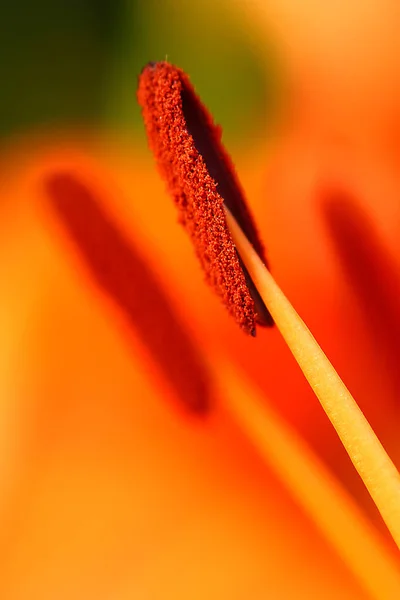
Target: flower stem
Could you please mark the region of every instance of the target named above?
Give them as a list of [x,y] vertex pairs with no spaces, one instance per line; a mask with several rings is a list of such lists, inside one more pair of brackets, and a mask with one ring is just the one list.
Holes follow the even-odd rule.
[[363,481],[396,543],[400,549],[400,477],[399,473],[357,404],[309,330],[281,290],[252,247],[234,218],[226,208],[227,223],[238,252],[261,296],[275,321],[278,328],[340,438],[352,462]]

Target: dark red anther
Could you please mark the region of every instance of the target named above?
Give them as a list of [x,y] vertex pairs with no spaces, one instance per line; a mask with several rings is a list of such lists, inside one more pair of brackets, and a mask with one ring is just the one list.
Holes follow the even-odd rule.
[[179,210],[179,219],[191,238],[207,279],[238,323],[246,332],[255,335],[255,324],[272,325],[273,321],[237,253],[225,220],[224,203],[234,216],[256,251],[265,263],[264,249],[245,200],[232,163],[221,142],[221,128],[215,125],[210,115],[196,94],[186,74],[181,70],[166,62],[148,64],[141,73],[138,92],[138,99],[141,106],[149,143],[157,161],[160,171]]

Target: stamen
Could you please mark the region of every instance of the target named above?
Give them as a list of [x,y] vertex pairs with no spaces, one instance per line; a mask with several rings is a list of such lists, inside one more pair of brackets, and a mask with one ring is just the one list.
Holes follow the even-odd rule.
[[265,267],[233,216],[226,210],[227,222],[238,251],[260,293],[269,309],[281,333],[340,438],[350,458],[368,490],[396,543],[400,548],[400,476],[396,468],[350,393],[306,326]]
[[257,451],[313,521],[327,540],[342,558],[364,588],[377,600],[391,600],[400,596],[400,575],[398,563],[379,533],[366,517],[347,491],[300,436],[276,413],[268,399],[259,393],[236,367],[226,366],[221,369],[221,364],[217,372],[221,391],[221,401],[240,427],[249,438]]
[[221,143],[221,129],[214,124],[211,117],[200,101],[184,72],[166,62],[148,64],[142,72],[139,83],[138,99],[141,106],[150,146],[157,160],[160,171],[165,180],[179,210],[180,220],[190,236],[208,281],[216,291],[241,327],[248,333],[255,335],[255,324],[272,325],[272,318],[237,253],[226,224],[223,205],[227,206],[238,221],[264,263],[266,262],[263,247],[246,204],[231,161]]

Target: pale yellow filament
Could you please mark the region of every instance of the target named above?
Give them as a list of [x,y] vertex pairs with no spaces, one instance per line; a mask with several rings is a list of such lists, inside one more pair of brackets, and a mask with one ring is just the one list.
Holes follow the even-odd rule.
[[347,492],[300,437],[273,409],[266,398],[258,392],[237,370],[227,366],[218,370],[222,402],[261,455],[320,530],[323,535],[342,558],[364,588],[376,600],[394,600],[400,597],[400,574],[399,565],[373,526],[368,521]]
[[258,256],[231,213],[226,208],[226,215],[228,226],[237,249],[254,283],[275,321],[277,326],[339,436],[353,464],[361,477],[396,543],[400,548],[400,476],[396,468],[350,393],[305,324],[296,312]]

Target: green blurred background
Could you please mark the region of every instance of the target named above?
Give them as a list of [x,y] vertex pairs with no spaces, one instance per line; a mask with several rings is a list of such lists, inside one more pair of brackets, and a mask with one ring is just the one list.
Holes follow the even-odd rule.
[[267,41],[245,23],[241,15],[229,8],[230,1],[186,0],[25,0],[6,1],[0,9],[0,77],[3,84],[0,99],[0,134],[2,139],[28,131],[83,126],[111,128],[141,143],[145,141],[135,96],[138,75],[147,61],[167,59],[188,71],[198,92],[224,130],[224,138],[228,144],[244,144],[273,123],[279,102],[277,69],[272,50],[267,50]]

